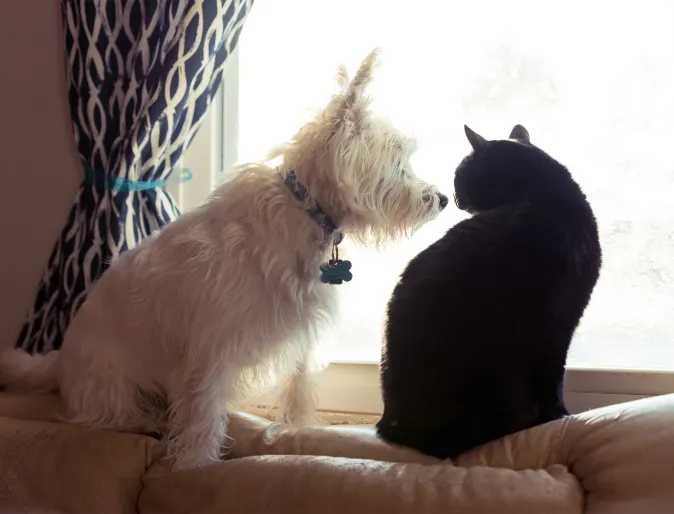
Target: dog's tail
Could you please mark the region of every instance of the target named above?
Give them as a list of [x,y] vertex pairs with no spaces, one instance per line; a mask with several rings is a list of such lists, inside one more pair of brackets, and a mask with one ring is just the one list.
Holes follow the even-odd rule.
[[10,391],[43,393],[54,392],[58,389],[57,380],[60,352],[54,351],[44,354],[31,355],[20,349],[10,348],[0,352],[0,385]]

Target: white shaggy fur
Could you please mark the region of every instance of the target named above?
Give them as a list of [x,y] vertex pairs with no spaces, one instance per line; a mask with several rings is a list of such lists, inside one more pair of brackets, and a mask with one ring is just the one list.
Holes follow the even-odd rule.
[[329,258],[332,239],[307,213],[282,180],[290,169],[346,236],[364,242],[380,243],[410,232],[437,216],[442,207],[436,188],[415,177],[409,163],[414,143],[371,112],[365,91],[377,59],[377,50],[369,55],[351,81],[343,68],[338,72],[339,91],[324,110],[298,132],[292,140],[270,154],[269,159],[281,158],[278,170],[264,163],[241,165],[233,179],[216,189],[206,204],[186,214],[133,249],[121,255],[95,285],[69,327],[61,351],[34,357],[13,349],[0,357],[0,382],[10,389],[40,391],[59,389],[72,423],[126,431],[167,431],[168,450],[179,469],[200,466],[218,461],[227,430],[226,405],[246,394],[258,379],[286,375],[282,403],[285,419],[295,425],[310,423],[314,412],[313,385],[309,364],[319,330],[335,311],[334,287],[319,282],[319,266]]

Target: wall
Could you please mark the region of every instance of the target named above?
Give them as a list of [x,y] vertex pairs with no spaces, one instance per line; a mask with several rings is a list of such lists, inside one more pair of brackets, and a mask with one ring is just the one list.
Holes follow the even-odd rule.
[[54,243],[64,223],[81,178],[81,168],[74,147],[67,100],[60,4],[57,0],[6,1],[0,8],[0,146],[2,181],[0,187],[0,226],[2,233],[0,257],[0,345],[14,343],[24,316],[32,303],[38,282]]

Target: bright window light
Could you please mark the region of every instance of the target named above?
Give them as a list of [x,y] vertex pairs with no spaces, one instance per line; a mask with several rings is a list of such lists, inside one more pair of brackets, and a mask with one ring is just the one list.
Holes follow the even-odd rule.
[[[311,115],[311,109],[323,107],[335,87],[333,79],[337,65],[344,61],[352,71],[372,48],[382,46],[382,65],[372,87],[375,109],[390,117],[400,128],[416,135],[421,146],[413,162],[418,174],[452,195],[454,168],[470,148],[462,132],[464,123],[488,138],[506,137],[517,122],[528,128],[533,142],[566,165],[584,190],[598,219],[604,255],[602,275],[572,345],[568,365],[602,368],[674,369],[674,160],[670,157],[674,136],[674,2],[644,0],[640,2],[571,1],[556,3],[526,0],[515,4],[498,0],[463,2],[368,0],[257,0],[240,38],[238,78],[238,161],[259,160],[270,148],[290,137]],[[407,241],[380,251],[344,243],[341,253],[353,262],[353,281],[340,287],[341,315],[336,333],[331,334],[333,359],[341,361],[379,361],[385,304],[407,260],[440,237],[464,215],[451,207]],[[449,325],[445,344],[453,344]]]

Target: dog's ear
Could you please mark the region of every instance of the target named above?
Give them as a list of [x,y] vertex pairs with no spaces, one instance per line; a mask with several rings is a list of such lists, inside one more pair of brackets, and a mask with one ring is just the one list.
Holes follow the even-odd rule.
[[464,129],[467,137],[474,151],[478,151],[487,148],[489,142],[484,138],[475,132],[466,125],[464,125]]
[[362,93],[365,88],[369,85],[372,80],[374,68],[379,64],[380,48],[376,48],[370,52],[368,56],[364,59],[349,86],[351,91]]
[[517,124],[512,130],[509,139],[513,139],[528,143],[530,143],[530,138],[529,134],[527,130],[523,125]]
[[369,54],[361,64],[353,79],[349,83],[347,75],[345,70],[338,70],[338,82],[347,82],[344,101],[342,107],[347,119],[351,119],[356,124],[363,120],[369,101],[364,93],[367,86],[371,83],[374,69],[379,63],[379,55],[380,51],[377,47]]

